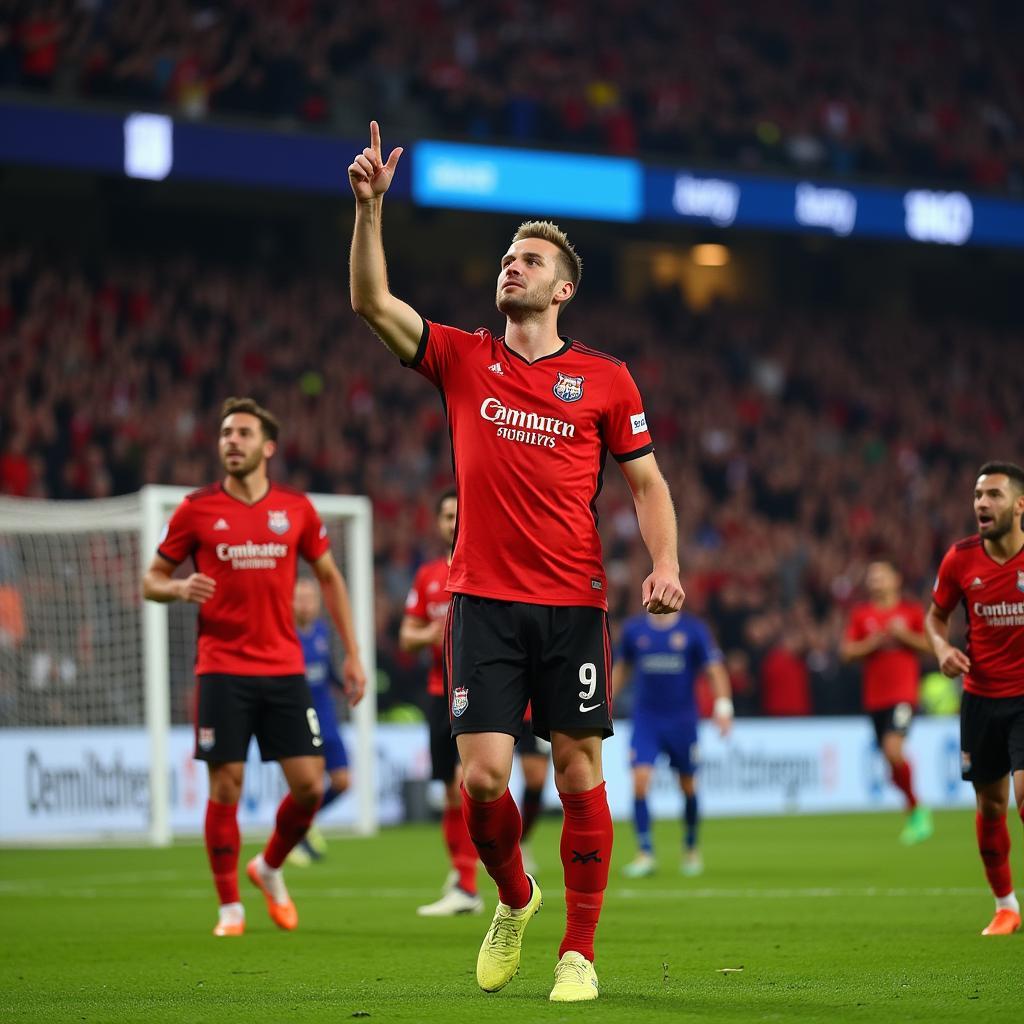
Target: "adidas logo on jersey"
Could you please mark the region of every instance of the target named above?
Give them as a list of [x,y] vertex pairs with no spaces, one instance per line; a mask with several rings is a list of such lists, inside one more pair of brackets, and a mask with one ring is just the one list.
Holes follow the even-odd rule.
[[500,362],[493,363],[488,368],[491,372],[500,375],[504,375],[502,366]]
[[218,531],[223,531],[229,529],[229,525],[224,518],[219,518],[213,526],[213,530]]
[[974,590],[983,588],[984,584],[980,577],[976,576],[970,585],[970,589]]

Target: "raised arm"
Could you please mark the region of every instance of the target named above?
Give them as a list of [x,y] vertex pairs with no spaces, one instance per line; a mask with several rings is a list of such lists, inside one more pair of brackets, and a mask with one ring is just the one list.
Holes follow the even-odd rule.
[[640,531],[653,563],[653,571],[644,581],[642,587],[642,602],[650,613],[665,614],[680,610],[685,599],[679,576],[676,518],[668,486],[658,467],[653,453],[620,464],[633,495]]
[[971,663],[966,654],[949,642],[949,614],[933,602],[925,616],[925,631],[941,670],[946,676],[953,678],[970,671]]
[[350,257],[350,288],[352,309],[364,320],[396,356],[409,363],[415,358],[423,331],[423,318],[410,306],[390,293],[382,235],[382,208],[383,196],[389,187],[402,152],[402,147],[393,149],[386,163],[382,162],[379,126],[375,120],[370,125],[370,145],[357,155],[348,169],[349,179],[355,198],[355,219]]

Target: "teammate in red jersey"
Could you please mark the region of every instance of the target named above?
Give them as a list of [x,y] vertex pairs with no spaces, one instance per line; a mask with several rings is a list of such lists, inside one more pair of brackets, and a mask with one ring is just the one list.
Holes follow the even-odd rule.
[[[145,598],[164,603],[181,600],[199,605],[196,671],[196,758],[208,762],[210,793],[205,822],[206,846],[221,906],[215,936],[243,935],[246,920],[238,889],[239,832],[237,814],[249,741],[255,733],[263,760],[279,760],[290,790],[277,811],[276,826],[263,852],[247,864],[247,876],[263,892],[271,918],[281,929],[295,929],[298,917],[279,870],[286,856],[307,830],[323,795],[323,743],[305,676],[302,649],[295,630],[292,605],[299,555],[310,562],[321,586],[326,605],[346,651],[341,678],[351,704],[359,701],[367,685],[355,638],[347,588],[330,551],[326,532],[313,506],[302,493],[269,481],[266,462],[275,454],[278,421],[253,400],[230,398],[223,405],[218,446],[226,476],[224,481],[191,493],[174,512],[143,582]],[[171,578],[176,566],[191,557],[196,570],[185,579]]]
[[477,957],[477,981],[486,992],[501,989],[518,970],[523,932],[541,902],[540,889],[524,870],[520,847],[521,817],[508,789],[514,747],[529,702],[537,735],[551,740],[555,779],[565,813],[560,851],[566,886],[567,923],[550,999],[573,1002],[598,997],[593,940],[607,883],[613,835],[601,764],[601,739],[611,734],[610,659],[605,576],[595,516],[606,454],[618,460],[634,496],[640,529],[654,566],[642,587],[642,601],[651,613],[676,612],[683,603],[677,556],[677,527],[668,488],[657,466],[639,392],[621,361],[557,333],[557,314],[576,295],[582,264],[564,233],[547,221],[523,224],[499,262],[495,303],[506,319],[505,336],[496,339],[485,328],[470,333],[429,321],[389,291],[381,228],[382,202],[402,153],[396,148],[384,163],[377,122],[370,123],[370,144],[348,168],[357,207],[351,255],[351,303],[390,350],[441,390],[451,432],[458,499],[458,524],[448,584],[453,595],[445,634],[445,666],[453,727],[463,766],[463,808],[471,837],[499,892],[498,908]]
[[907,846],[923,841],[933,834],[932,812],[919,804],[913,789],[911,766],[903,756],[903,742],[909,730],[917,702],[919,675],[918,653],[931,654],[931,647],[924,633],[924,612],[919,604],[904,599],[901,589],[902,579],[891,562],[880,560],[868,565],[865,581],[870,601],[853,608],[840,652],[845,661],[863,660],[863,707],[871,717],[878,745],[889,765],[893,783],[904,795],[909,816],[899,838]]
[[439,900],[417,908],[420,916],[449,916],[483,911],[483,901],[477,890],[478,857],[465,822],[460,791],[462,776],[457,751],[451,732],[443,673],[442,640],[450,599],[447,587],[451,547],[454,540],[457,515],[457,497],[453,490],[441,495],[437,503],[437,527],[449,554],[423,564],[416,573],[408,596],[399,634],[400,648],[408,652],[431,648],[434,657],[427,679],[428,704],[427,713],[433,779],[444,782],[445,802],[442,818],[442,831],[452,868]]
[[[964,686],[961,709],[961,757],[963,777],[973,783],[977,801],[976,836],[987,879],[996,899],[996,913],[982,935],[1008,935],[1020,929],[1020,906],[1013,889],[1009,859],[1010,837],[1006,821],[1009,796],[1008,775],[1012,775],[1016,809],[1024,819],[1024,529],[1024,469],[1011,462],[989,462],[981,467],[974,491],[974,510],[979,533],[951,546],[940,565],[925,626],[943,674],[952,678],[963,674]],[[968,626],[966,652],[949,643],[949,617],[959,602],[965,607]]]

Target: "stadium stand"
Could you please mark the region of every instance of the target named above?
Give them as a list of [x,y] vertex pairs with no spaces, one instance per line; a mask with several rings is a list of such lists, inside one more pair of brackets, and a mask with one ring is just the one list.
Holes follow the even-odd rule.
[[898,177],[1014,194],[1024,191],[1024,9],[999,0],[971,3],[919,0],[896,7],[880,2],[792,0],[764,5],[753,0],[636,5],[619,0],[504,3],[383,2],[360,5],[311,0],[241,3],[177,0],[8,2],[0,5],[0,88],[175,111],[184,117],[241,116],[359,132],[373,115],[397,130],[627,154],[635,152],[750,169],[791,169],[801,173]]

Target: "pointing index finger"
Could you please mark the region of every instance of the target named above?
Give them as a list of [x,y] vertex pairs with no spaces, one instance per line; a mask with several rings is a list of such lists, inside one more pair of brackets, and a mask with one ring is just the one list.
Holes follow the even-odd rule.
[[370,122],[370,145],[379,161],[381,154],[381,147],[380,132],[378,123],[374,120]]

